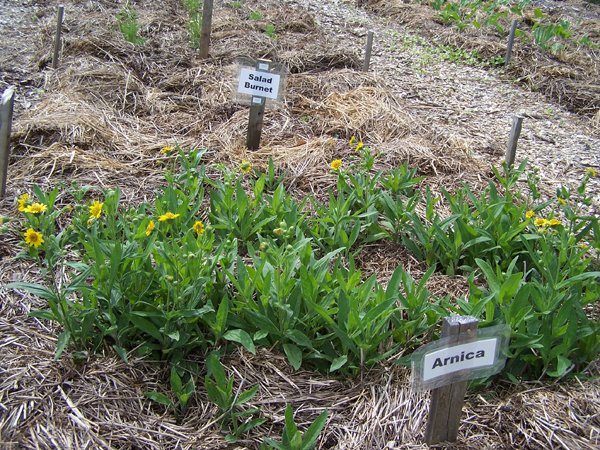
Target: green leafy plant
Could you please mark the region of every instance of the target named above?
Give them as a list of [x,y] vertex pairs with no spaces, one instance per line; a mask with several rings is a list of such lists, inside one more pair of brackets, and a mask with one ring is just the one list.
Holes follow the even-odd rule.
[[137,19],[137,12],[128,0],[127,0],[121,8],[116,17],[119,28],[127,42],[137,45],[142,45],[145,41],[139,34],[139,25]]
[[195,49],[199,48],[200,44],[202,17],[201,3],[200,0],[184,0],[183,2],[185,7],[188,12],[189,19],[188,20],[188,29],[190,40],[190,46]]
[[252,10],[248,18],[253,21],[258,21],[262,20],[264,16],[260,11],[256,10]]
[[304,433],[300,431],[294,421],[292,405],[287,405],[285,412],[285,424],[281,441],[279,442],[269,438],[265,439],[261,445],[261,449],[265,450],[269,449],[286,450],[310,450],[315,448],[318,437],[326,424],[328,415],[327,411],[323,411]]
[[277,38],[276,37],[276,26],[271,23],[267,23],[265,26],[264,30],[264,34],[270,38],[273,39]]
[[220,413],[219,420],[222,427],[229,432],[226,437],[226,440],[231,443],[235,442],[243,435],[252,429],[264,423],[266,419],[258,417],[259,411],[257,408],[249,408],[243,409],[242,406],[249,402],[255,396],[258,391],[258,385],[242,392],[238,391],[234,392],[234,380],[232,376],[228,378],[217,354],[211,351],[206,360],[207,374],[205,377],[205,387],[209,400],[218,406]]
[[[481,318],[485,325],[500,322],[509,324],[514,332],[507,372],[514,377],[564,376],[570,370],[580,370],[598,350],[598,321],[585,316],[585,308],[598,298],[600,231],[597,217],[589,213],[593,200],[586,189],[596,170],[589,168],[576,188],[557,188],[556,199],[542,201],[536,173],[528,174],[529,196],[521,186],[526,167],[496,169],[487,187],[478,193],[467,186],[435,196],[407,165],[383,172],[375,169],[377,155],[359,142],[348,163],[336,159],[331,167],[336,179],[324,201],[310,195],[298,202],[285,187],[285,176],[270,162],[264,174],[245,161],[236,170],[221,166],[216,174],[208,177],[201,150],[178,151],[165,170],[165,185],[156,192],[152,201],[133,206],[124,205],[119,190],[77,186],[45,192],[37,187],[17,199],[20,218],[2,225],[23,236],[21,257],[37,259],[47,280],[44,284],[18,282],[6,287],[25,290],[47,301],[49,307],[31,314],[63,325],[57,344],[56,359],[66,351],[75,358],[110,347],[125,360],[132,354],[168,364],[170,393],[150,392],[147,397],[184,414],[195,389],[198,367],[192,361],[216,348],[225,351],[237,344],[253,354],[261,346],[283,353],[293,369],[307,368],[344,375],[359,373],[403,349],[410,350],[434,334],[440,318],[452,311]],[[374,276],[364,277],[359,268],[366,243],[387,240],[402,244],[429,268],[418,282],[399,266],[385,287]],[[219,366],[213,361],[209,376],[214,400],[227,413],[224,426],[234,439],[247,431],[253,419],[247,415],[228,417],[241,411]],[[468,275],[471,284],[469,301],[433,297],[425,286],[437,269],[449,275]],[[75,205],[57,206],[58,198],[73,198]],[[441,215],[439,203],[443,201],[449,214]],[[581,334],[573,336],[573,320]]]

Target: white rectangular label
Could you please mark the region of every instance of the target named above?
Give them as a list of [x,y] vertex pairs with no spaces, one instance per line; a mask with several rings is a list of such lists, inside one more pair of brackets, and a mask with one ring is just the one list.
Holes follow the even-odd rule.
[[242,68],[240,74],[237,92],[254,96],[276,99],[278,94],[280,79],[280,75],[278,74],[263,72],[248,68]]
[[425,355],[423,361],[423,381],[427,381],[437,377],[463,370],[491,366],[495,363],[496,348],[498,340],[497,338],[492,338],[441,349]]

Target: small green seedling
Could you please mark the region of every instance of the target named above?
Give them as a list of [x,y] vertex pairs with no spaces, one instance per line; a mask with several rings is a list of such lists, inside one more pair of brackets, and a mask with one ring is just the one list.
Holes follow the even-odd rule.
[[311,450],[315,447],[318,437],[326,424],[328,413],[327,411],[323,411],[304,433],[300,432],[294,421],[293,414],[293,410],[291,405],[287,405],[285,412],[285,424],[283,432],[282,441],[278,442],[268,438],[261,444],[261,450],[273,449],[282,450]]

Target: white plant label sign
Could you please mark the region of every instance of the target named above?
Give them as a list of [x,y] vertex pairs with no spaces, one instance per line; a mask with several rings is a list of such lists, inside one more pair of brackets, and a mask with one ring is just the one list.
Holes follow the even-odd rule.
[[425,355],[423,365],[423,380],[428,381],[434,378],[453,373],[461,370],[478,368],[490,366],[494,364],[498,339],[487,339],[466,344],[454,346],[429,353]]
[[456,343],[457,336],[446,337],[423,346],[413,353],[411,357],[413,387],[418,390],[431,389],[458,382],[472,379],[488,377],[501,371],[505,364],[511,330],[506,324],[480,329],[478,329],[475,337],[464,337]]
[[246,67],[242,67],[240,73],[238,85],[238,93],[273,99],[278,99],[280,80],[280,74],[265,72]]

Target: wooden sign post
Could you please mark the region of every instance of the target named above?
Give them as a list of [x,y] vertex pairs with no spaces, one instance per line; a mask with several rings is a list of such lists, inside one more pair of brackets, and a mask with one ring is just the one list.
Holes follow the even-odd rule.
[[365,57],[363,67],[363,71],[366,72],[369,70],[371,54],[372,53],[373,35],[374,35],[373,31],[369,31],[368,33],[366,46],[365,53]]
[[[462,412],[462,408],[467,387],[467,381],[462,381],[434,389],[431,394],[430,411],[425,436],[425,443],[432,444],[445,441],[452,442],[456,440]],[[478,320],[472,317],[458,317],[443,318],[442,333],[442,337],[451,337],[454,344],[459,344],[470,332],[472,336],[478,325]]]
[[514,41],[516,31],[518,22],[516,19],[512,21],[510,30],[505,59],[505,66],[507,66],[511,60]]
[[271,72],[272,65],[270,61],[262,60],[258,60],[255,64],[255,68],[245,67],[241,68],[239,77],[237,93],[250,99],[250,110],[248,126],[248,132],[246,144],[248,149],[255,150],[259,149],[265,109],[267,99],[278,100],[282,78],[280,73]]
[[201,29],[200,46],[200,58],[208,58],[209,53],[210,41],[212,22],[213,4],[213,0],[204,0],[203,7],[202,25]]
[[61,46],[62,26],[64,14],[64,5],[58,5],[58,14],[56,32],[54,47],[54,51],[52,63],[52,68],[55,69],[58,67],[59,59],[59,55]]
[[413,373],[413,389],[432,389],[429,416],[425,434],[425,443],[432,444],[447,441],[456,442],[468,380],[487,377],[497,373],[504,367],[511,330],[508,325],[498,325],[478,330],[478,319],[468,316],[444,317],[442,327],[442,335],[440,339],[423,346],[413,353],[411,357]]
[[[250,150],[259,150],[260,142],[262,131],[265,107],[266,101],[264,97],[260,96],[252,96],[249,118],[247,140],[247,148]],[[268,72],[270,68],[270,61],[260,60],[256,64],[256,70],[260,72],[261,71]]]
[[9,87],[2,95],[0,103],[0,198],[5,197],[10,149],[10,138],[15,95],[13,87]]
[[507,150],[505,156],[505,162],[508,168],[512,167],[514,163],[516,155],[517,144],[519,139],[522,128],[522,123],[524,118],[518,115],[513,117],[513,121],[508,143]]

